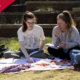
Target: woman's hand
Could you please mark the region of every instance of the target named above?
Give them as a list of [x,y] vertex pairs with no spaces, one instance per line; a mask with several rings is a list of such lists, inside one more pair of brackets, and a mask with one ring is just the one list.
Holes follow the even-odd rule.
[[59,42],[59,47],[63,47],[67,45],[66,44],[65,42],[61,42],[60,44]]
[[58,26],[55,31],[55,34],[53,34],[57,37],[61,31],[61,30]]
[[30,63],[34,63],[33,59],[32,58],[28,58],[27,61]]

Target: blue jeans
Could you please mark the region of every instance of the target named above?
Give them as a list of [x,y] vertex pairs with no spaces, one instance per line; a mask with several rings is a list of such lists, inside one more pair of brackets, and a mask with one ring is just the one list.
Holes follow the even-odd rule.
[[70,55],[69,53],[72,63],[74,64],[77,63],[75,64],[80,64],[80,50],[74,49],[70,51]]

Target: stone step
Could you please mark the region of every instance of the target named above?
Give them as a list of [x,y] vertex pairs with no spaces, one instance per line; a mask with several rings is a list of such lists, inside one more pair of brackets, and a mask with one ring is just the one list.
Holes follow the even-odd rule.
[[51,3],[60,4],[66,4],[64,3],[69,4],[80,3],[80,1],[26,1],[25,4],[34,4],[32,3],[38,4],[36,3],[43,4],[41,3],[50,4],[50,3],[53,4]]
[[73,8],[73,12],[80,12],[80,8]]

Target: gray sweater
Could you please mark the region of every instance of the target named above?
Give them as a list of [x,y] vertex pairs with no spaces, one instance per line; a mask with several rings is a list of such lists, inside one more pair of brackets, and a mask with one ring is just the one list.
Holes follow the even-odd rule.
[[67,45],[63,47],[65,53],[67,53],[68,49],[69,49],[77,45],[80,45],[80,36],[78,31],[75,26],[74,28],[73,26],[72,34],[71,32],[71,37],[69,39],[67,31],[63,32],[59,32],[61,33],[57,36],[59,37],[55,37],[54,33],[55,35],[55,31],[58,26],[56,26],[53,28],[52,35],[52,42],[55,46],[59,46],[57,45],[61,42],[65,42],[66,44]]

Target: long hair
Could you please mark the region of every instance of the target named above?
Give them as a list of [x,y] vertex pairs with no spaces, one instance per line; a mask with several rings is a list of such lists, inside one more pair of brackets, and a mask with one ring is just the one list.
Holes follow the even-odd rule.
[[64,22],[68,24],[67,26],[67,30],[69,38],[70,38],[72,30],[74,29],[72,28],[77,26],[76,25],[69,11],[66,10],[64,11],[57,16],[57,19],[59,19],[59,18],[63,20]]
[[23,14],[22,19],[22,30],[24,33],[27,29],[27,26],[25,22],[28,20],[26,19],[34,19],[36,23],[36,18],[34,14],[31,12],[27,11]]

